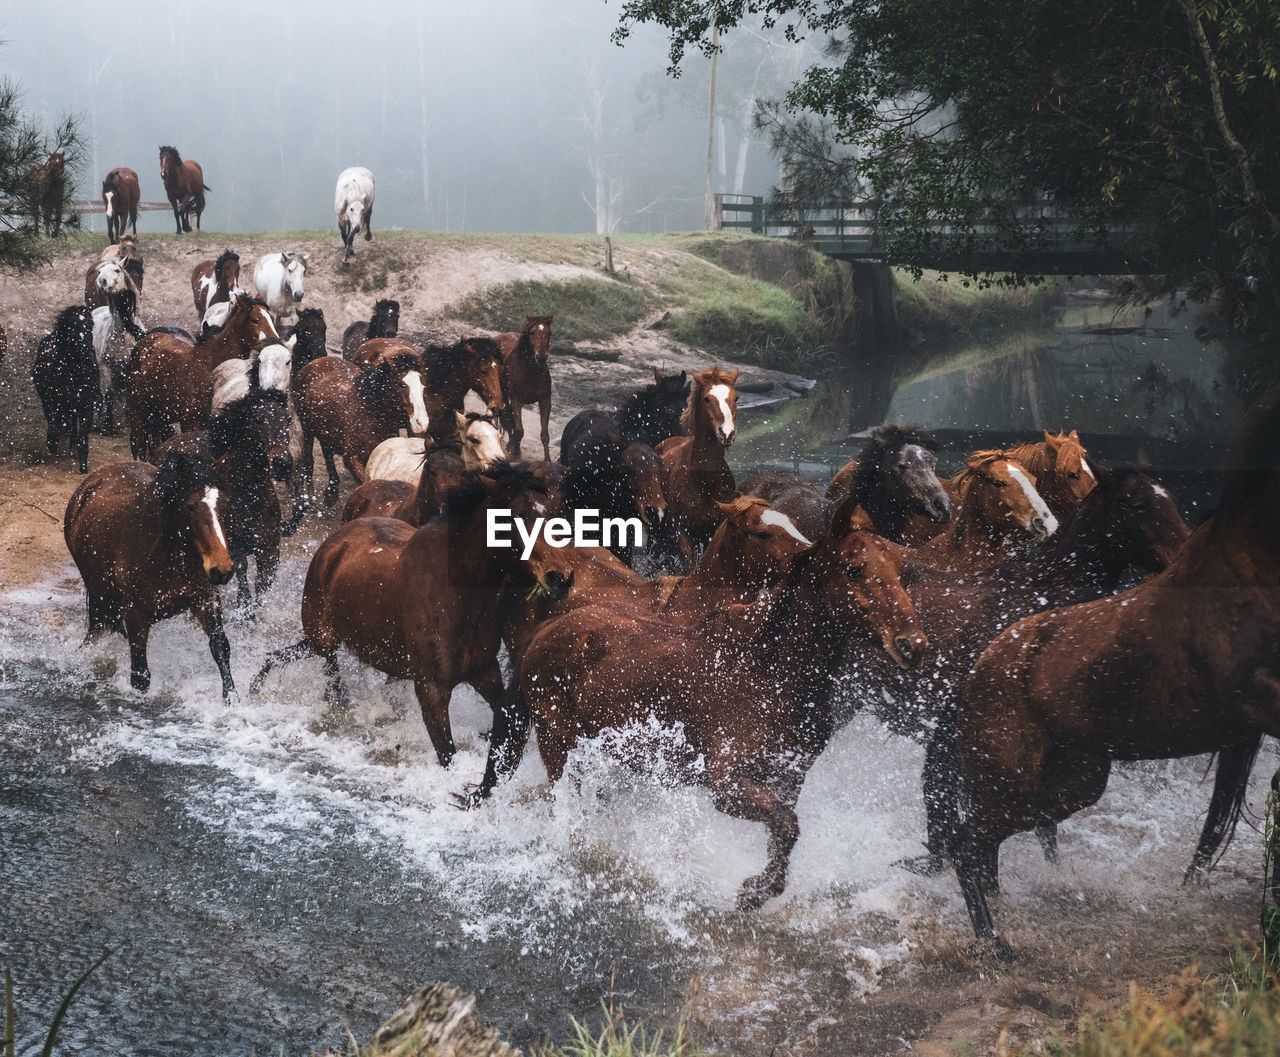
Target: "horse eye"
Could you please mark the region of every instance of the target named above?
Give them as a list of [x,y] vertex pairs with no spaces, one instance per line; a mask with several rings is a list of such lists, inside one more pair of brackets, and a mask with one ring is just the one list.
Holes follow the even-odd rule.
[[1067,476],[1072,480],[1077,480],[1080,476],[1078,472],[1069,472]]
[[761,539],[768,539],[772,536],[769,532],[765,531],[754,533],[755,537]]
[[1006,482],[1002,480],[993,478],[992,482],[995,487],[1003,489],[1007,486]]
[[846,566],[845,570],[848,577],[854,580],[858,579],[863,575],[864,571],[862,567],[852,566]]

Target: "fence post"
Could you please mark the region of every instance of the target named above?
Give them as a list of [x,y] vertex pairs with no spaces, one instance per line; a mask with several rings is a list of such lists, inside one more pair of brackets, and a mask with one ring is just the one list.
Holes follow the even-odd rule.
[[723,192],[716,192],[713,197],[712,223],[711,226],[713,230],[723,230]]
[[752,196],[751,227],[752,232],[756,234],[765,234],[764,200],[762,196]]

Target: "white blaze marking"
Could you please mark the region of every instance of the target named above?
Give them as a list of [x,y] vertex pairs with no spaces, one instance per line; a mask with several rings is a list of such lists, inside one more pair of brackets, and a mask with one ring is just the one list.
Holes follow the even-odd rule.
[[790,535],[805,545],[811,545],[811,541],[801,534],[791,519],[780,511],[773,509],[762,511],[760,519],[763,524],[780,527]]
[[266,347],[259,355],[259,387],[264,390],[287,391],[290,378],[291,360],[291,352],[286,346],[278,344]]
[[1169,492],[1161,485],[1157,483],[1152,483],[1152,490],[1154,494],[1162,498],[1169,498]]
[[1096,479],[1095,475],[1091,468],[1085,459],[1081,458],[1081,467],[1084,473],[1091,479]]
[[1031,505],[1035,515],[1043,520],[1045,536],[1053,534],[1058,526],[1057,519],[1048,509],[1043,499],[1020,467],[1010,461],[1007,465],[1010,476],[1019,484]]
[[225,549],[227,544],[217,512],[217,504],[219,496],[219,490],[215,487],[207,487],[201,501],[209,508],[216,537]]
[[411,407],[410,422],[410,430],[415,433],[425,433],[429,425],[429,421],[423,397],[424,387],[421,376],[417,370],[409,370],[403,377],[403,381],[409,391]]
[[707,393],[719,402],[724,421],[720,427],[720,434],[726,438],[732,438],[736,428],[733,413],[728,402],[730,391],[728,386],[724,384],[713,385]]

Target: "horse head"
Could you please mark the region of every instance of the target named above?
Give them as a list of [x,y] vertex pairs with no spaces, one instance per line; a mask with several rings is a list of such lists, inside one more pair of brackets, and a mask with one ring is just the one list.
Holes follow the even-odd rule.
[[1075,517],[1075,523],[1096,524],[1108,546],[1118,550],[1117,556],[1125,565],[1135,564],[1151,572],[1158,572],[1167,567],[1191,533],[1170,492],[1146,471],[1131,468],[1097,469],[1095,487],[1082,503]]
[[506,410],[507,404],[502,385],[502,360],[500,348],[494,340],[487,338],[468,338],[460,343],[465,353],[469,389],[474,390],[482,398],[490,414],[499,415]]
[[554,313],[544,316],[526,315],[522,338],[527,339],[529,349],[535,362],[542,364],[547,361],[550,347],[551,335],[551,329],[554,318]]
[[658,529],[665,517],[667,508],[664,486],[664,470],[661,458],[652,447],[641,442],[635,442],[623,448],[620,454],[621,467],[637,513],[647,528],[653,531]]
[[1087,452],[1080,442],[1077,431],[1073,429],[1070,433],[1051,434],[1048,430],[1043,432],[1045,448],[1050,455],[1049,480],[1043,483],[1047,495],[1051,491],[1062,498],[1064,507],[1074,508],[1092,491],[1096,483],[1096,477],[1086,458]]
[[967,463],[962,486],[965,504],[970,505],[985,524],[994,525],[1010,519],[1026,532],[1045,540],[1057,530],[1058,522],[1037,490],[1037,478],[1021,464],[1004,456],[1002,452],[977,452],[972,455]]
[[936,455],[939,445],[931,434],[917,427],[886,426],[873,431],[871,441],[859,457],[859,469],[866,465],[869,476],[879,476],[902,511],[918,511],[937,524],[948,522],[951,514],[951,499],[936,473]]
[[173,451],[166,454],[157,471],[156,486],[162,507],[175,522],[178,533],[190,541],[210,582],[216,586],[227,583],[233,575],[233,565],[218,509],[219,495],[219,481],[213,461],[183,452]]
[[171,178],[175,177],[182,163],[179,153],[176,148],[167,145],[159,147],[159,157],[162,181],[167,188]]
[[681,423],[688,435],[695,435],[699,427],[708,430],[723,447],[730,447],[736,435],[736,411],[738,395],[735,386],[740,371],[736,369],[728,373],[717,366],[693,375],[693,384]]
[[281,253],[280,260],[283,271],[282,286],[295,303],[302,302],[304,295],[304,278],[310,255],[293,251],[286,251]]
[[95,285],[97,289],[110,296],[128,291],[137,292],[136,285],[121,260],[107,260],[98,264]]
[[471,472],[484,472],[507,462],[507,453],[501,428],[496,417],[492,415],[472,412],[463,413],[455,412],[464,468]]
[[919,667],[928,643],[910,597],[900,581],[906,550],[876,534],[862,518],[836,519],[827,535],[796,561],[800,567],[810,566],[819,602],[826,612],[812,617],[861,631],[880,642],[887,656],[902,669]]
[[229,249],[218,256],[214,264],[214,277],[215,285],[231,290],[235,289],[238,285],[240,272],[240,258],[236,253]]
[[708,553],[728,551],[761,582],[770,574],[779,570],[814,545],[801,533],[789,516],[774,508],[766,500],[752,496],[741,496],[727,503],[715,503],[726,518],[708,544]]

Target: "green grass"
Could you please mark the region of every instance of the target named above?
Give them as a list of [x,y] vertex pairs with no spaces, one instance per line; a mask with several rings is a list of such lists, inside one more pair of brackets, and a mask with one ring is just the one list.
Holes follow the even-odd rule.
[[937,273],[926,272],[917,282],[903,269],[894,269],[896,304],[900,322],[910,334],[946,334],[950,340],[989,333],[1013,326],[1024,327],[1030,323],[1044,323],[1050,320],[1055,301],[1064,287],[1058,282],[1047,282],[1035,287],[990,287],[983,289],[955,278],[944,279]]
[[468,297],[450,308],[448,314],[474,325],[492,330],[512,330],[522,324],[525,314],[555,313],[554,334],[556,340],[571,343],[607,340],[627,332],[646,314],[650,306],[643,294],[630,282],[614,279],[582,277],[564,280],[520,280],[489,288]]

